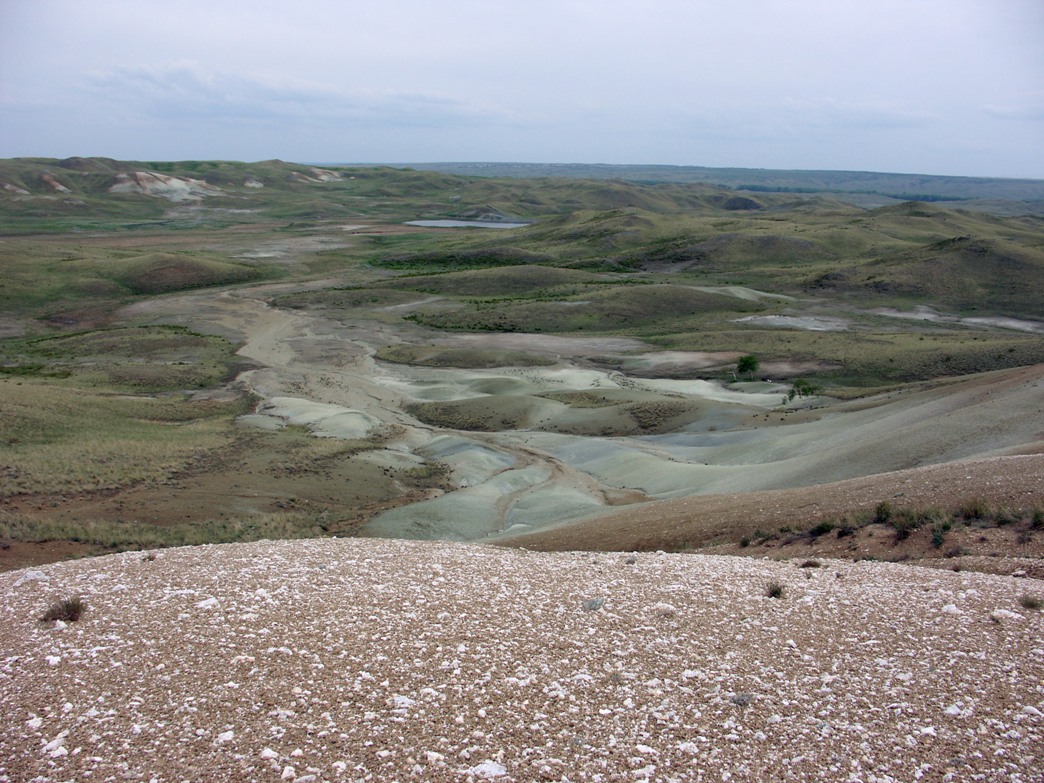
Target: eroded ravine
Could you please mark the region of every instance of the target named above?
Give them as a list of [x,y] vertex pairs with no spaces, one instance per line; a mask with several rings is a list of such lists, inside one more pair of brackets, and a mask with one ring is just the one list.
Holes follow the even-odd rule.
[[[546,341],[558,363],[552,368],[472,370],[391,365],[373,360],[379,347],[404,340],[473,347],[502,344],[504,336],[422,332],[418,326],[369,316],[363,309],[349,321],[336,321],[317,314],[273,308],[266,302],[280,287],[260,286],[153,299],[127,310],[133,320],[183,324],[199,331],[222,334],[243,344],[238,353],[259,365],[238,378],[261,400],[257,412],[272,425],[300,424],[325,437],[359,438],[380,430],[386,438],[381,450],[366,452],[365,460],[386,460],[388,465],[446,465],[453,490],[382,512],[364,525],[363,532],[379,536],[473,540],[595,515],[618,503],[690,495],[802,486],[1013,448],[1031,436],[1024,423],[1005,410],[1021,410],[1042,392],[1031,384],[1010,384],[993,395],[956,394],[947,388],[847,404],[821,402],[824,409],[792,415],[776,412],[782,386],[745,393],[703,381],[657,381],[578,366],[583,352],[632,356],[636,341],[557,338]],[[472,397],[494,390],[489,400],[552,390],[588,390],[592,388],[664,392],[697,401],[706,408],[700,422],[674,433],[654,436],[596,436],[521,429],[481,432],[437,427],[418,421],[405,407],[436,391],[441,398]],[[540,351],[540,335],[528,343]],[[985,439],[982,421],[992,422]]]

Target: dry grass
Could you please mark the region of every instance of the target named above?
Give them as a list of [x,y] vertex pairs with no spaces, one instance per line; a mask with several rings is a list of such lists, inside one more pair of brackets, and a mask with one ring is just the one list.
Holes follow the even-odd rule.
[[84,603],[80,597],[73,597],[54,602],[40,618],[40,622],[51,622],[55,621],[74,622],[80,619],[86,607]]
[[4,447],[0,463],[0,497],[43,492],[82,492],[169,478],[174,471],[181,470],[207,451],[225,445],[231,440],[230,417],[242,411],[242,402],[196,403],[184,397],[128,397],[89,390],[57,387],[42,381],[5,381],[0,384],[0,442]]
[[330,522],[323,511],[271,513],[169,525],[153,525],[132,521],[95,519],[70,521],[39,519],[17,514],[0,514],[0,539],[32,543],[52,541],[66,541],[97,547],[105,551],[119,551],[164,548],[178,546],[254,541],[263,539],[286,540],[325,536]]

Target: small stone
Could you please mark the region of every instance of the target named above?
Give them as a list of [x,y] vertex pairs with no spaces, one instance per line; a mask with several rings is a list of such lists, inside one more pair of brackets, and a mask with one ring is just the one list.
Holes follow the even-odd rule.
[[488,760],[468,769],[468,773],[484,778],[489,779],[505,776],[507,772],[506,768],[501,764],[497,762]]

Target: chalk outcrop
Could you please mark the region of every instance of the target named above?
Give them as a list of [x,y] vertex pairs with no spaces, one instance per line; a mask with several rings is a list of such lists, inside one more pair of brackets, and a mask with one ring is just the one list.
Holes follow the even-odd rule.
[[118,173],[115,177],[115,183],[108,188],[110,193],[130,193],[164,198],[175,201],[199,200],[206,196],[223,195],[223,190],[202,180],[185,177],[179,177],[144,171],[136,171],[128,173]]

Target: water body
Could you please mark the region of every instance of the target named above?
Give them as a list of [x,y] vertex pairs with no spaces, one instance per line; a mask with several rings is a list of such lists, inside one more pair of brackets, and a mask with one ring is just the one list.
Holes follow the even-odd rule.
[[479,228],[510,229],[525,227],[532,224],[519,222],[507,222],[456,220],[448,219],[438,219],[436,220],[423,220],[407,221],[405,225],[440,228],[466,228],[475,227]]

